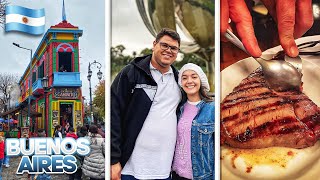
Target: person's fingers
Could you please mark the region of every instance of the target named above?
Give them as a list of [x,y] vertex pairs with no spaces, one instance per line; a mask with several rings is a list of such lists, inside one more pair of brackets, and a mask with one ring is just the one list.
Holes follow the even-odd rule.
[[229,13],[228,0],[220,0],[220,32],[222,35],[225,34],[226,31],[229,26]]
[[292,1],[282,0],[277,0],[276,3],[277,21],[280,43],[286,53],[287,54],[292,57],[296,57],[298,54],[298,49],[294,40],[294,35],[293,37],[294,32],[295,18],[295,1],[291,0]]
[[255,36],[253,27],[252,22],[252,18],[248,9],[247,6],[243,0],[229,0],[229,15],[232,21],[236,24],[236,28],[242,42],[248,52],[249,53],[254,57],[260,57],[261,55],[261,51],[258,44],[257,40]]
[[294,30],[294,38],[299,38],[311,28],[313,24],[313,17],[312,4],[312,0],[297,0],[296,5],[295,23]]

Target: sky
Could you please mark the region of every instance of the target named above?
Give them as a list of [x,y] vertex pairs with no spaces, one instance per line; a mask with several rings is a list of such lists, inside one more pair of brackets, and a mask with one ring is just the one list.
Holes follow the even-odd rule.
[[122,44],[126,47],[125,54],[132,55],[132,52],[135,51],[138,53],[145,48],[152,48],[152,44],[155,38],[153,37],[144,24],[142,19],[139,13],[135,0],[112,0],[111,11],[111,17],[112,15],[111,23],[112,21],[111,28],[111,38],[112,42],[111,45],[114,46]]
[[[152,49],[152,44],[155,39],[149,31],[145,25],[140,15],[136,4],[136,0],[112,0],[111,7],[111,29],[110,27],[111,33],[111,46],[114,47],[121,44],[125,46],[124,54],[132,55],[133,51],[140,53],[142,49],[148,48]],[[190,41],[182,32],[177,26],[177,30],[182,40],[186,41]],[[181,61],[183,57],[181,53],[179,53],[177,59],[177,61]]]
[[[83,35],[79,38],[80,64],[80,71],[82,83],[82,95],[89,101],[89,84],[87,78],[89,62],[93,62],[95,60],[102,64],[103,79],[106,74],[105,67],[106,69],[106,57],[105,53],[109,43],[105,43],[105,18],[109,16],[109,12],[105,14],[105,0],[96,0],[92,1],[84,0],[65,0],[66,17],[68,22],[82,30],[83,30]],[[1,56],[0,61],[1,64],[0,69],[0,73],[7,73],[18,74],[19,78],[21,77],[30,61],[30,51],[18,48],[12,45],[13,41],[23,47],[30,48],[35,52],[44,35],[36,36],[13,32],[5,32],[3,28],[0,28],[0,52]],[[12,5],[17,5],[26,7],[32,9],[38,9],[45,8],[45,13],[46,22],[45,26],[46,30],[62,21],[62,0],[7,0]],[[92,84],[92,92],[94,91],[95,87],[98,83],[97,72],[98,72],[98,68],[91,66],[93,73],[91,80]]]

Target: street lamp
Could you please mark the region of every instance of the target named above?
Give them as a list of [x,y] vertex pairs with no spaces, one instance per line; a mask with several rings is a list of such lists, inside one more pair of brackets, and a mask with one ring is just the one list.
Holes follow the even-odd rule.
[[42,86],[44,91],[44,127],[46,134],[48,133],[47,126],[46,110],[47,109],[46,104],[46,97],[49,89],[48,84],[48,76],[45,76],[41,81]]
[[[11,95],[10,97],[10,93],[9,91],[8,98],[8,104],[7,111],[11,110],[10,109],[10,101]],[[9,113],[7,117],[8,121],[8,129],[7,133],[9,133],[10,129],[10,122]]]
[[95,60],[93,61],[95,62],[90,63],[89,61],[88,72],[87,78],[89,82],[90,99],[90,107],[91,119],[92,123],[94,123],[93,112],[92,94],[91,81],[92,72],[91,67],[91,66],[95,64],[98,66],[96,66],[99,70],[97,74],[98,79],[101,80],[102,78],[102,72],[100,70],[102,66],[100,63]]
[[27,123],[31,124],[30,123],[30,104],[31,99],[30,97],[32,93],[31,89],[32,89],[31,79],[32,75],[31,77],[32,67],[32,49],[27,48],[23,47],[16,43],[13,43],[13,45],[17,47],[22,49],[29,50],[30,52],[30,57],[29,72],[29,81],[28,79],[29,88],[28,103],[28,112]]

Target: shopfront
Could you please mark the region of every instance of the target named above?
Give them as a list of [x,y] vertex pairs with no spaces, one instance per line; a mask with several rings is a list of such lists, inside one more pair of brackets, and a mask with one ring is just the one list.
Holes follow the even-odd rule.
[[60,125],[64,127],[68,122],[71,127],[74,127],[76,130],[80,125],[80,128],[83,124],[82,115],[82,106],[80,92],[80,88],[54,88],[53,91],[53,97],[51,102],[52,106],[51,112],[52,114],[51,124],[50,126],[52,133],[53,131],[55,126],[59,124]]

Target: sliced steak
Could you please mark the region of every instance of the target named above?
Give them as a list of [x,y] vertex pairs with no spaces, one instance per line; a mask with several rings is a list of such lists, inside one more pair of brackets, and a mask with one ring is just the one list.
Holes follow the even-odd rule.
[[263,77],[261,69],[259,68],[242,81],[221,103],[221,144],[225,144],[239,148],[263,148],[275,146],[298,148],[303,148],[311,146],[320,138],[320,108],[302,92],[291,90],[293,91],[278,92],[271,90],[267,85]]

